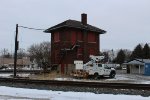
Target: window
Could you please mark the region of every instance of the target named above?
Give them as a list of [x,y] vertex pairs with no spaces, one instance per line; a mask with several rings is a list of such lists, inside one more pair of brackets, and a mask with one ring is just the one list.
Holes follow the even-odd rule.
[[62,32],[61,40],[67,42],[65,41],[70,41],[70,34],[67,30],[66,32]]
[[79,54],[77,55],[82,55],[82,53],[83,49],[81,48],[79,48],[77,52]]
[[83,55],[83,49],[81,48],[79,48],[77,52],[77,57],[78,59],[82,59]]
[[96,34],[94,33],[88,33],[88,42],[96,42]]
[[98,67],[102,67],[102,64],[98,64]]
[[59,32],[55,32],[57,33],[54,33],[54,42],[59,42],[60,41],[59,36]]
[[90,49],[89,50],[89,55],[95,55],[94,49],[92,48]]
[[111,67],[109,67],[106,65],[104,65],[104,68],[107,69],[111,69]]
[[79,41],[83,41],[83,34],[81,32],[77,32],[77,40]]
[[79,60],[83,60],[83,55],[77,55],[77,59]]

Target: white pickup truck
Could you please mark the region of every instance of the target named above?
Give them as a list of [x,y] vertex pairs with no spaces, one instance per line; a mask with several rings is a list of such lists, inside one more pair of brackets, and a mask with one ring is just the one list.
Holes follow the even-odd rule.
[[110,78],[114,78],[116,74],[116,73],[115,69],[108,66],[108,64],[104,64],[99,61],[101,61],[103,57],[99,56],[92,56],[91,54],[90,58],[91,60],[85,64],[83,64],[83,61],[74,61],[75,67],[76,68],[74,73],[72,73],[72,76],[77,77],[84,77],[82,78],[90,76],[94,76],[95,79],[99,77],[100,76],[109,76]]

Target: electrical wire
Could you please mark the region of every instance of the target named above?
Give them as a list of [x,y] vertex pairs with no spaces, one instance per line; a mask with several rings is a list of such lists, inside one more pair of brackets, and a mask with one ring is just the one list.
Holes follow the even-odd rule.
[[41,29],[33,28],[22,26],[17,26],[19,27],[28,29],[37,30],[47,30],[45,29]]

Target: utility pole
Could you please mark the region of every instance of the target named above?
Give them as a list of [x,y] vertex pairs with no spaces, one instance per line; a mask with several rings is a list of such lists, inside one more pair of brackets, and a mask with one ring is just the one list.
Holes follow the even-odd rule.
[[17,60],[17,52],[19,44],[18,37],[18,24],[16,24],[16,30],[15,43],[15,47],[14,60],[14,79],[16,76],[16,72]]

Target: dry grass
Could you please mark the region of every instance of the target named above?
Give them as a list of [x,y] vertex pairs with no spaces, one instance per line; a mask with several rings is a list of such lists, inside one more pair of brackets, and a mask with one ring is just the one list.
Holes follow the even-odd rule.
[[63,75],[59,73],[56,72],[58,71],[51,71],[53,72],[45,73],[33,74],[29,76],[30,79],[34,79],[45,80],[52,80],[56,78],[65,78],[69,76],[67,75]]

